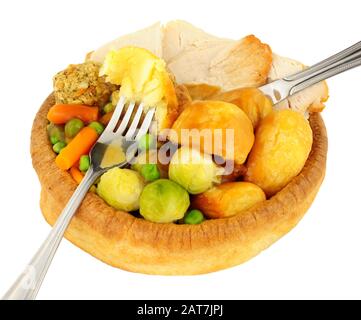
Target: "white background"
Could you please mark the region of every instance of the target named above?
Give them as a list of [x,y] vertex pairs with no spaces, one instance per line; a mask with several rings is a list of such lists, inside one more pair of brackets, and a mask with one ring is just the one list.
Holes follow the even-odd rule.
[[[43,219],[38,206],[40,189],[36,175],[32,168],[29,150],[29,143],[32,121],[37,110],[52,88],[51,76],[71,63],[81,62],[88,51],[117,36],[131,32],[160,20],[184,19],[216,35],[237,38],[253,33],[270,45],[275,52],[312,64],[356,42],[361,40],[360,1],[348,1],[190,1],[105,1],[17,1],[0,1],[0,75],[1,127],[0,164],[1,172],[0,197],[1,201],[0,232],[0,294],[1,296],[26,264],[50,229]],[[42,299],[176,299],[361,298],[361,195],[360,184],[361,178],[360,125],[361,111],[361,67],[329,80],[330,98],[323,114],[329,133],[329,152],[327,176],[316,200],[306,216],[294,230],[266,251],[244,265],[209,275],[186,277],[166,277],[135,274],[112,268],[93,258],[65,240],[61,245],[38,297]]]

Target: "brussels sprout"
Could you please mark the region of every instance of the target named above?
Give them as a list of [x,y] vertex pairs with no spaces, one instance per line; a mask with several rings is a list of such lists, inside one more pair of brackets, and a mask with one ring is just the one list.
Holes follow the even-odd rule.
[[144,189],[140,197],[140,214],[147,220],[160,223],[169,223],[183,218],[190,204],[189,195],[185,189],[184,189],[176,183],[167,179],[159,179],[147,185]]
[[213,161],[211,156],[206,154],[202,154],[194,148],[182,147],[176,151],[171,160],[169,167],[169,178],[184,187],[190,194],[197,194],[202,193],[212,187],[214,183],[220,183],[220,176],[223,172],[223,168],[217,167]]
[[99,196],[111,206],[117,209],[127,211],[139,210],[139,198],[145,184],[143,179],[140,174],[132,170],[128,169],[113,168],[101,176],[100,180],[97,187],[97,192]]

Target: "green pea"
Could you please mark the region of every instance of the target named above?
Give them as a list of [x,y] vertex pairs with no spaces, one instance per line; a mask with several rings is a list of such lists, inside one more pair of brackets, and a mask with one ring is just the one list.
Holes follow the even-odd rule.
[[184,223],[186,224],[190,224],[194,225],[195,224],[199,224],[205,220],[203,213],[199,210],[193,209],[188,212],[184,218]]
[[104,130],[104,126],[100,123],[96,121],[89,123],[89,127],[93,128],[98,134],[99,135],[101,135]]
[[138,144],[139,149],[145,151],[154,148],[156,145],[156,140],[153,135],[147,134],[146,134],[140,138]]
[[141,166],[140,172],[141,174],[147,182],[155,181],[156,180],[160,178],[160,173],[158,168],[156,164],[145,164]]
[[75,137],[84,126],[84,122],[79,119],[75,118],[68,121],[65,126],[65,134],[67,137],[71,139]]
[[87,171],[89,169],[90,163],[90,157],[88,155],[84,155],[80,157],[79,164],[79,170],[81,170],[83,172]]
[[58,136],[54,135],[53,135],[51,136],[50,137],[50,141],[54,146],[58,141],[59,143],[59,139]]
[[64,141],[64,130],[62,126],[56,125],[52,123],[50,123],[47,127],[48,134],[50,141],[53,145],[60,141]]
[[62,149],[66,147],[66,142],[62,141],[60,141],[56,143],[53,146],[53,151],[58,154],[60,153]]
[[110,101],[109,103],[108,103],[103,107],[103,111],[104,113],[108,113],[114,111],[115,107]]

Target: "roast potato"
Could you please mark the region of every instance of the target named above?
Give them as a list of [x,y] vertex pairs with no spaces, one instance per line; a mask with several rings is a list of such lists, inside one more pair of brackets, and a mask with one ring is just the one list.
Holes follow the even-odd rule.
[[241,88],[230,91],[221,93],[214,96],[211,100],[219,100],[232,103],[236,105],[242,109],[246,114],[252,122],[254,128],[256,128],[261,120],[265,117],[272,112],[272,103],[259,89],[255,88]]
[[[183,111],[174,123],[168,135],[170,141],[182,145],[199,147],[202,152],[219,156],[225,159],[233,160],[238,164],[244,164],[254,142],[254,133],[252,124],[248,117],[240,108],[233,104],[220,101],[192,101]],[[184,135],[184,129],[188,129],[188,135]],[[232,135],[227,137],[227,132]],[[210,136],[207,137],[208,132]]]
[[268,196],[272,196],[280,190],[291,181],[294,177],[300,173],[308,157],[311,150],[313,141],[312,130],[307,120],[299,113],[288,109],[273,112],[261,121],[256,133],[255,143],[249,156],[247,163],[247,170],[245,180],[256,184],[262,188]]
[[205,192],[194,197],[192,204],[192,206],[200,210],[209,218],[222,218],[232,216],[241,213],[246,210],[249,209],[258,203],[263,202],[266,198],[265,194],[260,187],[252,183],[246,182],[227,182],[212,188]]

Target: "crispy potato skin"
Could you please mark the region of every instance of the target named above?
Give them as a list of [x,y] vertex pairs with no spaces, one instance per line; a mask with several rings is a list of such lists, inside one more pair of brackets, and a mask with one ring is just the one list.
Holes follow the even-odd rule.
[[254,129],[258,126],[259,122],[272,112],[272,103],[259,89],[255,88],[241,88],[230,91],[221,93],[214,96],[211,100],[219,100],[235,104],[243,110],[252,122]]
[[253,183],[245,182],[228,182],[212,188],[205,192],[196,196],[193,200],[192,205],[203,212],[208,218],[223,218],[233,216],[241,213],[249,209],[255,205],[266,200],[266,196],[262,189]]
[[[254,143],[254,135],[252,123],[244,112],[239,108],[233,104],[220,101],[195,101],[189,103],[174,123],[172,129],[169,134],[170,141],[180,144],[194,147],[197,141],[196,136],[202,130],[210,130],[212,135],[212,143],[205,142],[206,139],[201,139],[198,143],[201,151],[210,154],[214,154],[230,160],[234,160],[238,164],[243,164],[245,161]],[[231,144],[234,148],[234,155],[230,154],[230,140],[227,141],[227,129],[233,129],[235,143]],[[182,129],[197,129],[196,132],[189,132],[189,139],[186,138],[182,139]],[[216,130],[221,130],[222,136],[222,143],[217,143]]]
[[247,170],[245,180],[257,184],[266,192],[267,196],[271,196],[278,192],[300,173],[305,164],[311,150],[313,141],[312,130],[307,120],[300,114],[291,110],[281,110],[273,112],[261,121],[256,133],[255,143],[249,156],[247,163]]

